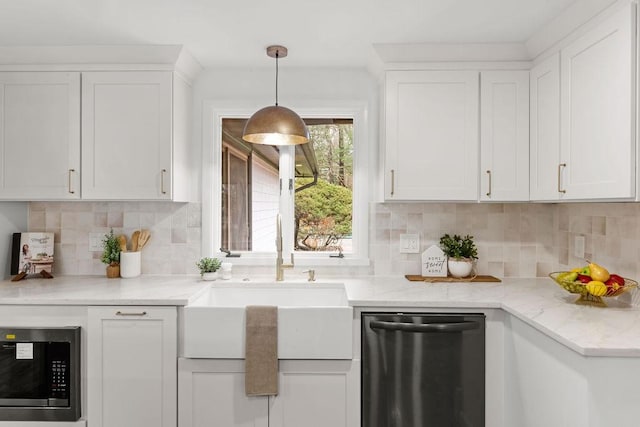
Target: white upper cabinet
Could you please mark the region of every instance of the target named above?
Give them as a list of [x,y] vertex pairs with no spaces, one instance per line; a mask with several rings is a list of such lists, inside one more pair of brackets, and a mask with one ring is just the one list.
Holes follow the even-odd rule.
[[479,73],[475,71],[388,71],[386,77],[385,124],[385,200],[478,200],[478,89]]
[[19,200],[67,199],[79,199],[80,192],[80,72],[0,72],[0,199]]
[[191,184],[194,168],[191,146],[192,112],[192,82],[202,68],[181,46],[95,46],[12,48],[3,49],[18,65],[0,64],[7,72],[0,72],[0,200],[169,200],[185,202],[197,199]]
[[132,199],[137,200],[170,199],[172,180],[172,71],[151,71],[139,72],[131,71],[111,72],[85,72],[82,76],[82,194],[84,199]]
[[561,191],[569,199],[631,198],[635,196],[635,59],[635,8],[633,4],[622,9],[601,24],[572,43],[561,51],[561,142],[560,147]]
[[480,188],[480,201],[525,201],[529,199],[529,71],[483,71],[481,75],[480,140],[481,153]]
[[530,199],[542,201],[557,200],[563,193],[559,193],[560,177],[560,163],[559,159],[560,141],[560,60],[558,53],[537,64],[530,72]]
[[531,103],[530,200],[550,201],[555,200],[630,199],[635,198],[636,161],[635,152],[635,66],[636,56],[635,5],[627,5],[561,49],[559,53],[540,62],[531,70]]

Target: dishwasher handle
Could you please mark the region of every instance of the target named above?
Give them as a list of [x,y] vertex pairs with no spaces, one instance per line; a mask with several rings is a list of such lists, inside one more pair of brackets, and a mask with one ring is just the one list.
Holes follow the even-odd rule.
[[428,333],[432,332],[439,333],[447,333],[458,332],[477,329],[481,326],[477,321],[466,321],[446,323],[435,323],[421,324],[383,321],[374,320],[370,322],[370,329],[377,329],[395,331],[399,331],[417,333]]

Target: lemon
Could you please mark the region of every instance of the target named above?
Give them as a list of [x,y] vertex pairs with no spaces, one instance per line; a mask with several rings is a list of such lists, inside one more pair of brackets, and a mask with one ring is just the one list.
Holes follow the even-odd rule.
[[595,296],[602,296],[606,294],[607,292],[607,288],[606,286],[603,282],[595,280],[591,281],[586,284],[586,288],[589,293]]

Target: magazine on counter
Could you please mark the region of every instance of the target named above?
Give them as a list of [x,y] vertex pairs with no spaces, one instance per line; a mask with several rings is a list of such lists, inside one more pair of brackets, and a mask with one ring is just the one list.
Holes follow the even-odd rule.
[[40,232],[26,232],[22,233],[13,233],[11,274],[15,275],[20,273],[33,274],[44,272],[51,274],[54,260],[54,233]]

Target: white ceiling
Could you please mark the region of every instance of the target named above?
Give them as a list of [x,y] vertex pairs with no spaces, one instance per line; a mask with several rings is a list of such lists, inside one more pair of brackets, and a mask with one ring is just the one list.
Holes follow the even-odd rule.
[[366,66],[373,53],[372,45],[380,43],[488,43],[523,42],[575,0],[225,0],[0,0],[0,45],[149,44],[183,44],[205,66],[248,66],[269,64],[263,48],[270,44],[283,44],[289,48],[288,66]]

